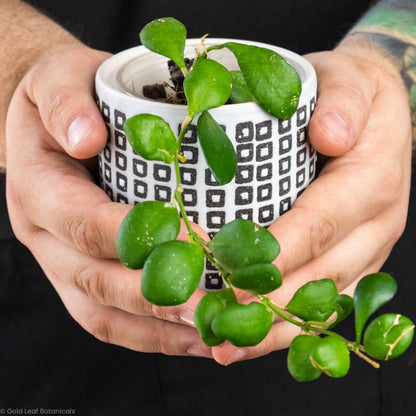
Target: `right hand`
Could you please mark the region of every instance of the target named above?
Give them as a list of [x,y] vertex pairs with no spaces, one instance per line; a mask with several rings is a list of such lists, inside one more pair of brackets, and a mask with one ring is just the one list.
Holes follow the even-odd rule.
[[81,326],[100,340],[143,352],[161,352],[174,355],[193,355],[211,357],[210,349],[203,344],[191,323],[194,309],[203,293],[199,288],[187,303],[175,307],[159,307],[152,305],[142,297],[140,289],[140,271],[127,270],[117,259],[115,242],[121,222],[131,207],[110,201],[108,197],[94,182],[87,168],[91,161],[105,145],[107,137],[106,127],[93,98],[95,71],[109,55],[83,46],[70,46],[66,45],[49,53],[37,62],[21,81],[10,104],[6,126],[7,146],[7,199],[10,218],[16,236],[34,255],[70,313]]

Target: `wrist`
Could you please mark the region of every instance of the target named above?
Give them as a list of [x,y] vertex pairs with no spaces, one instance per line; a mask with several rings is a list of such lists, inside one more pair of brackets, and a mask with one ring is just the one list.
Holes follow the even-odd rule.
[[363,61],[373,65],[379,70],[386,74],[396,81],[405,92],[410,95],[402,75],[401,64],[396,57],[390,55],[374,41],[372,37],[360,32],[352,32],[341,41],[335,49],[336,51],[356,57]]
[[384,86],[386,82],[392,85],[396,84],[396,90],[401,90],[403,93],[403,99],[407,100],[411,117],[412,129],[412,144],[414,157],[416,157],[416,99],[415,76],[412,75],[416,68],[412,64],[412,59],[416,54],[416,48],[410,45],[402,47],[399,40],[380,34],[369,32],[353,31],[340,42],[335,51],[347,54],[373,66],[370,68],[379,79],[379,86]]
[[40,60],[58,45],[82,44],[76,38],[57,24],[24,2],[18,1],[3,1],[0,6],[0,53],[2,57],[0,64],[0,79],[2,83],[2,89],[0,95],[0,171],[5,170],[6,166],[5,132],[6,116],[10,101],[17,87],[27,72]]

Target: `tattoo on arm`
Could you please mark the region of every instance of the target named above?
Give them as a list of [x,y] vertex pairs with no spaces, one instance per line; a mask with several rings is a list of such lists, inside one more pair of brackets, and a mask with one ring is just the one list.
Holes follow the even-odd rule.
[[415,150],[416,130],[416,0],[382,0],[367,12],[362,18],[352,29],[348,36],[357,36],[364,41],[369,43],[374,47],[379,48],[390,60],[400,74],[409,96],[409,100],[411,108],[413,132],[414,132],[414,148]]

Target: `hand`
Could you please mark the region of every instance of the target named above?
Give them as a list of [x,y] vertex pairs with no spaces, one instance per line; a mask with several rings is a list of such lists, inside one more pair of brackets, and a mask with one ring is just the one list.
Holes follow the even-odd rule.
[[[319,153],[331,157],[324,166],[318,178],[310,185],[296,202],[291,210],[271,225],[270,230],[281,244],[281,252],[276,262],[283,275],[283,285],[269,296],[279,304],[286,305],[298,288],[309,281],[328,277],[334,280],[339,290],[351,295],[359,278],[369,273],[379,271],[405,227],[410,187],[411,157],[411,126],[408,100],[399,82],[386,72],[349,48],[347,53],[335,51],[312,54],[307,57],[314,66],[318,77],[318,101],[309,126],[310,141]],[[227,343],[213,349],[213,356],[218,363],[226,364],[267,354],[272,351],[288,347],[293,337],[299,334],[299,328],[286,322],[276,322],[268,335],[258,346],[242,349],[238,349]]]
[[106,127],[93,99],[94,77],[98,67],[108,54],[80,46],[66,46],[47,55],[29,71],[16,90],[9,110],[6,130],[7,140],[7,199],[12,226],[17,236],[33,253],[70,313],[79,324],[100,340],[144,352],[162,352],[168,354],[210,356],[210,349],[203,345],[196,330],[189,323],[194,309],[203,293],[199,290],[186,304],[175,307],[157,307],[144,300],[140,291],[140,271],[132,271],[122,266],[116,258],[115,242],[120,224],[130,208],[126,205],[111,202],[107,196],[93,181],[87,167],[90,162],[78,160],[94,157],[105,145],[107,137]]

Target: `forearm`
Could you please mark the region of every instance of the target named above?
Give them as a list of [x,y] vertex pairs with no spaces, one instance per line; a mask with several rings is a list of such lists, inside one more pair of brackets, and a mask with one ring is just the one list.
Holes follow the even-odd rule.
[[0,83],[1,87],[0,92],[0,169],[4,169],[6,160],[5,139],[5,126],[7,110],[13,93],[23,76],[40,57],[56,46],[62,44],[74,44],[80,42],[61,27],[22,1],[16,0],[1,0],[0,5]]
[[382,0],[366,13],[347,35],[344,40],[340,43],[339,48],[348,51],[354,50],[354,53],[361,53],[363,57],[382,67],[398,80],[408,95],[412,115],[413,143],[415,149],[416,137],[416,1],[410,0]]

